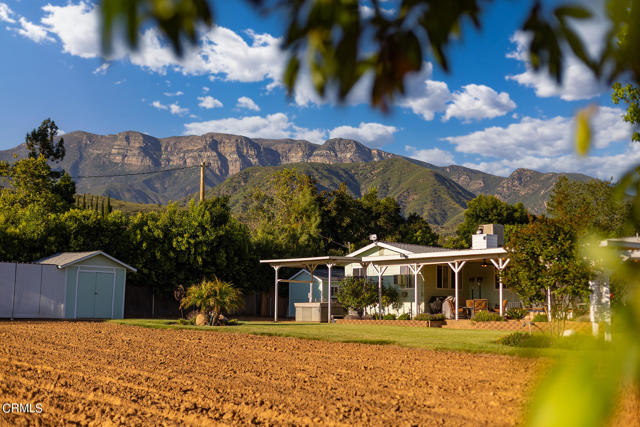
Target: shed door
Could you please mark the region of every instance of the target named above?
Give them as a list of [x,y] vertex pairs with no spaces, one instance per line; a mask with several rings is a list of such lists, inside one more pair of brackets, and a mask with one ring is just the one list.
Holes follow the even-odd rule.
[[112,318],[114,283],[114,273],[80,271],[78,274],[77,315],[78,318]]

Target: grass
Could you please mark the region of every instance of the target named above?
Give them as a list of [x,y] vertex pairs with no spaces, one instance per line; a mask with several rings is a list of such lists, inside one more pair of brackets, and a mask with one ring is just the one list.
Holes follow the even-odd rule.
[[555,356],[566,353],[567,349],[547,348],[522,348],[509,346],[498,343],[498,340],[509,333],[504,331],[482,330],[460,330],[440,328],[402,327],[397,326],[312,323],[301,323],[285,322],[276,324],[264,321],[241,321],[238,325],[217,327],[186,325],[181,325],[175,320],[153,319],[118,319],[109,322],[125,325],[164,329],[193,330],[228,333],[239,333],[268,336],[288,337],[335,342],[372,344],[379,345],[395,345],[404,347],[477,353],[487,353],[526,356]]

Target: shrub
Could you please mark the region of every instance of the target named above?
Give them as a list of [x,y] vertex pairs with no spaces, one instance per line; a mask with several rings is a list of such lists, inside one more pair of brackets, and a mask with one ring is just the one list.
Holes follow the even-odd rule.
[[533,317],[532,322],[548,322],[548,318],[546,314],[542,313],[538,313]]
[[370,319],[377,320],[381,320],[383,317],[377,312],[370,315]]
[[397,318],[397,320],[410,320],[410,315],[407,313],[402,313],[404,314],[400,314]]
[[361,277],[345,277],[340,283],[336,295],[338,302],[344,307],[348,309],[352,309],[357,311],[359,316],[362,317],[362,314],[365,307],[376,304],[378,297],[378,290],[376,285]]
[[445,320],[445,316],[442,314],[421,313],[415,316],[414,315],[414,320],[425,321],[441,321]]
[[182,318],[178,319],[177,324],[180,325],[195,325],[195,317],[190,318],[192,319],[186,319]]
[[506,311],[506,316],[511,319],[519,320],[524,318],[527,314],[527,310],[521,308],[513,307],[515,308],[511,308]]
[[238,320],[236,319],[230,319],[227,323],[227,325],[232,326],[236,326],[240,324]]
[[543,335],[538,334],[532,335],[526,333],[520,332],[515,332],[499,339],[497,342],[501,344],[514,347],[518,347],[541,348],[550,347],[552,343],[550,337]]
[[395,314],[392,314],[390,313],[383,316],[383,320],[396,320],[396,318]]
[[472,320],[478,322],[500,321],[504,321],[505,319],[499,315],[499,313],[485,311],[481,311],[477,313],[476,313]]

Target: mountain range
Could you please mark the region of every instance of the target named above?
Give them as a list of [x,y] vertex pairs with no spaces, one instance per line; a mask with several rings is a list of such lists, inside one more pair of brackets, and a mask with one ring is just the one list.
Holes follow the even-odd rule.
[[[199,164],[204,161],[208,164],[205,182],[208,187],[215,187],[210,194],[226,194],[231,197],[232,207],[238,207],[241,197],[254,185],[261,185],[274,168],[290,165],[314,177],[321,189],[334,189],[343,181],[356,197],[375,184],[380,197],[389,195],[397,199],[405,212],[421,213],[432,223],[440,226],[459,221],[467,202],[479,194],[492,194],[509,203],[522,202],[532,213],[543,213],[552,188],[560,175],[568,175],[571,179],[584,180],[591,178],[580,174],[542,173],[526,169],[518,169],[507,178],[456,165],[442,167],[371,148],[350,139],[330,139],[320,145],[303,140],[250,138],[237,135],[210,133],[199,136],[182,136],[159,138],[133,131],[122,132],[115,135],[98,135],[81,131],[63,134],[66,154],[59,166],[75,177],[78,193],[109,194],[112,198],[139,203],[165,204],[170,200],[181,200],[197,192],[199,187]],[[16,154],[19,158],[27,154],[23,143],[11,149],[0,151],[0,160],[12,161]],[[98,177],[94,176],[125,174],[137,175]],[[166,169],[171,171],[159,173],[145,173]]]

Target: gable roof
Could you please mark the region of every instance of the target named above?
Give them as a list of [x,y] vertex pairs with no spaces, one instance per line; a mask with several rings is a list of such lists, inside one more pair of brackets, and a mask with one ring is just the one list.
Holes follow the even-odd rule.
[[[323,281],[328,281],[328,271],[326,268],[324,269],[319,268],[314,271],[314,278]],[[332,280],[337,279],[343,279],[345,276],[343,270],[339,269],[337,271],[332,269]],[[305,272],[308,273],[310,272],[306,269],[301,269],[287,280],[293,280],[301,274]]]
[[349,257],[355,257],[375,247],[379,247],[388,249],[404,255],[419,253],[428,253],[433,252],[448,251],[449,249],[422,245],[394,242],[385,242],[377,241],[379,242],[374,242],[347,255]]
[[36,261],[35,263],[55,265],[60,269],[64,268],[85,260],[101,255],[129,270],[133,272],[137,271],[136,269],[113,257],[100,250],[95,251],[79,252],[60,252]]

